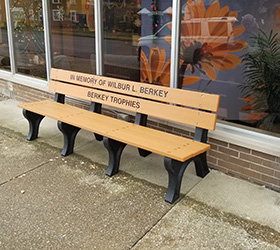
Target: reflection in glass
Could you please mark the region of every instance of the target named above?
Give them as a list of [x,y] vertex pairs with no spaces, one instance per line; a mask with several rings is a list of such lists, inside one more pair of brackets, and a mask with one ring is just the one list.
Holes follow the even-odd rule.
[[167,26],[171,21],[171,17],[169,13],[172,0],[164,1],[131,0],[125,1],[116,1],[104,1],[104,28],[105,70],[105,75],[109,76],[161,85],[169,86],[170,82],[170,53],[171,49],[170,44],[166,41],[165,37],[171,33]]
[[70,1],[62,0],[60,1],[52,1],[50,13],[51,13],[51,24],[52,56],[53,66],[57,68],[70,70],[87,73],[96,73],[95,48],[95,40],[94,17],[94,10],[93,1]]
[[42,1],[28,0],[11,0],[11,15],[12,19],[15,53],[16,69],[18,73],[26,74],[32,76],[46,79],[46,68],[45,55],[44,34],[43,22],[42,9]]
[[9,49],[8,42],[7,29],[7,25],[5,7],[5,2],[4,0],[0,0],[0,69],[9,70],[10,70],[10,66]]
[[[262,74],[260,69],[253,68],[253,64],[249,65],[250,61],[246,55],[255,56],[261,53],[259,41],[257,38],[260,34],[270,34],[271,29],[275,35],[275,41],[279,38],[280,8],[279,1],[274,0],[270,1],[253,1],[246,1],[240,0],[236,1],[224,0],[215,1],[209,0],[184,0],[182,7],[181,38],[180,55],[181,59],[180,78],[180,88],[209,92],[221,95],[221,100],[219,112],[220,119],[240,124],[264,129],[263,123],[267,117],[270,117],[270,110],[265,111],[263,107],[269,107],[269,102],[274,102],[274,106],[280,106],[273,98],[263,98],[266,94],[264,88],[268,91],[267,82],[261,85],[257,77],[250,73],[258,71],[258,75]],[[280,132],[280,125],[274,124],[270,124],[271,129],[277,127],[274,131]],[[257,112],[256,106],[261,100],[262,104],[262,112]],[[259,86],[257,92],[261,95],[258,98],[253,89],[255,85]],[[276,118],[272,122],[280,122],[280,118]],[[270,76],[279,74],[270,72]],[[255,83],[249,87],[248,83]],[[262,100],[257,99],[262,95]],[[247,79],[252,77],[253,75],[254,79]],[[265,79],[261,76],[259,79]]]
[[180,76],[180,87],[183,88],[209,92],[221,95],[221,102],[219,112],[220,117],[227,120],[231,119],[235,119],[239,116],[238,101],[241,98],[239,85],[241,81],[241,55],[245,53],[245,48],[247,48],[247,43],[239,37],[245,32],[245,27],[238,22],[238,14],[236,10],[231,10],[228,5],[222,6],[219,1],[191,1],[193,0],[184,3],[182,7],[183,11],[181,26],[181,38],[180,57],[181,61]]

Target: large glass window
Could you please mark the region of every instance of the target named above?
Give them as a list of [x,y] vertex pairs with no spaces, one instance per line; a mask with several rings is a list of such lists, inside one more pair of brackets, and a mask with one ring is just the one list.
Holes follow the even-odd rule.
[[52,1],[51,5],[51,23],[52,57],[52,62],[54,67],[64,69],[87,73],[96,73],[95,46],[94,10],[93,1],[88,0],[78,1],[61,0],[59,1]]
[[[221,96],[220,108],[218,113],[220,120],[273,132],[280,133],[280,7],[279,0],[182,0],[181,22],[180,46],[178,88],[214,93]],[[5,6],[6,0],[0,0],[0,70],[11,70],[9,54],[9,49],[13,49],[15,57],[15,72],[46,79],[46,53],[51,53],[52,67],[96,74],[94,0],[48,0],[50,21],[51,43],[51,51],[45,51],[42,0],[9,0],[12,24],[7,25]],[[119,78],[166,86],[170,86],[170,62],[172,22],[172,0],[103,0],[103,19],[98,21],[103,23],[104,75]],[[12,28],[14,46],[9,48],[7,26]]]
[[4,0],[0,0],[0,69],[9,70],[10,70],[10,65],[9,48],[8,44],[7,27],[6,15],[5,8],[5,2]]
[[10,10],[12,21],[15,54],[16,70],[19,73],[46,79],[47,78],[46,73],[45,47],[44,42],[44,35],[42,5],[42,1],[28,0],[10,0],[11,8]]
[[221,98],[219,113],[220,119],[227,121],[280,133],[280,46],[279,41],[280,5],[278,0],[264,1],[232,0],[222,0],[218,1],[208,0],[184,0],[182,7],[180,57],[180,78],[178,87],[182,88],[209,92],[219,94]]
[[168,86],[170,81],[170,39],[166,39],[166,37],[170,38],[171,31],[168,27],[171,23],[171,17],[169,14],[172,0],[163,1],[155,0],[151,1],[143,0],[128,0],[124,1],[116,0],[112,1],[104,1],[104,25],[105,75],[126,79]]

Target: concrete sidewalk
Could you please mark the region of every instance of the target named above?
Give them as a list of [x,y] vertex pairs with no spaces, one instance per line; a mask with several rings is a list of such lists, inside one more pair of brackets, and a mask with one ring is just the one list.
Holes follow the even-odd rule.
[[56,121],[45,118],[42,123],[39,138],[31,143],[25,140],[28,130],[28,124],[14,100],[8,99],[0,101],[0,204],[0,249],[280,249],[280,194],[256,185],[230,177],[213,170],[203,179],[195,176],[194,167],[190,165],[184,176],[181,198],[174,206],[164,202],[167,182],[167,174],[163,166],[162,156],[152,155],[141,159],[134,148],[128,146],[123,153],[120,173],[111,178],[104,176],[108,157],[102,142],[95,141],[91,133],[82,131],[78,134],[74,154],[67,157],[60,157],[63,139],[56,126]]

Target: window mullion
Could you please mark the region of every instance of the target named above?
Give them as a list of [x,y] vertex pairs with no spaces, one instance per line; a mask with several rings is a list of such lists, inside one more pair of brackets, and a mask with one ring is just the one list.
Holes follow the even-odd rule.
[[173,88],[177,88],[178,84],[179,64],[180,50],[180,46],[181,16],[181,0],[173,0],[172,15],[172,22],[171,43],[171,55],[170,76],[170,87]]
[[94,0],[95,20],[95,37],[96,57],[96,74],[99,75],[103,75],[104,73],[104,63],[103,56],[104,58],[103,39],[103,0]]
[[50,23],[50,8],[49,1],[47,0],[42,0],[43,16],[44,28],[44,32],[45,50],[46,65],[47,75],[47,80],[51,79],[50,78],[50,71],[52,64],[51,53],[52,55],[51,44]]
[[9,49],[10,61],[11,69],[11,73],[14,74],[16,73],[16,63],[14,49],[14,43],[13,30],[13,26],[11,14],[11,9],[10,0],[5,0],[6,11],[7,27],[8,39]]

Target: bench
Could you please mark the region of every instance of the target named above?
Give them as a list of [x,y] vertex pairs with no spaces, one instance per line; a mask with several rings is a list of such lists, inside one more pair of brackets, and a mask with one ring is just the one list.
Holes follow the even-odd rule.
[[[109,161],[106,174],[112,176],[118,172],[123,149],[128,144],[138,148],[140,155],[145,157],[152,152],[164,156],[164,164],[169,178],[165,200],[171,204],[179,198],[182,178],[185,170],[190,162],[194,161],[197,175],[204,178],[209,172],[206,156],[206,152],[211,146],[207,142],[208,130],[215,130],[217,114],[211,112],[217,112],[219,103],[219,95],[170,88],[154,85],[129,81],[58,69],[51,69],[51,73],[48,90],[55,93],[54,101],[48,100],[19,104],[18,106],[23,109],[23,113],[29,124],[28,140],[35,140],[38,136],[40,121],[46,116],[58,120],[58,127],[64,137],[64,145],[61,155],[66,156],[73,152],[75,138],[81,128],[94,133],[97,140],[102,140],[109,154]],[[195,128],[194,137],[191,139],[155,129],[146,126],[148,116],[157,117],[166,122],[171,121],[189,125]],[[135,113],[135,123],[102,115],[102,105]],[[90,110],[86,110],[65,104],[65,96],[90,101]]]

